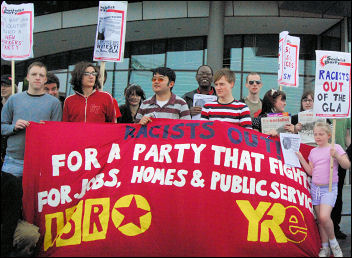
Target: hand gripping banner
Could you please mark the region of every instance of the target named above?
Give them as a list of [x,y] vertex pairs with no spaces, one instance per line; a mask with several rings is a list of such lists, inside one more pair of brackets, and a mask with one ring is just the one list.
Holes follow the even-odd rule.
[[[286,167],[283,162],[279,141],[258,132],[242,128],[227,122],[183,120],[155,119],[147,126],[132,124],[103,124],[48,122],[44,124],[33,123],[27,128],[23,183],[24,192],[23,201],[25,219],[39,226],[41,234],[39,245],[41,256],[318,256],[320,239],[313,213],[308,181],[306,174],[302,169]],[[311,147],[302,144],[301,151],[306,158]]]

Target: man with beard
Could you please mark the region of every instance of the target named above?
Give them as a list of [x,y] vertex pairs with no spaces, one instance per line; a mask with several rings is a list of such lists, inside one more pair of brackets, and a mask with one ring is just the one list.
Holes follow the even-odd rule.
[[214,87],[212,86],[211,86],[213,79],[213,71],[211,67],[207,65],[203,65],[198,68],[196,75],[196,79],[198,83],[199,87],[196,89],[191,91],[184,94],[182,98],[186,101],[188,106],[190,110],[190,113],[192,117],[197,115],[201,113],[203,107],[199,106],[193,106],[194,94],[215,95],[216,97],[216,92]]

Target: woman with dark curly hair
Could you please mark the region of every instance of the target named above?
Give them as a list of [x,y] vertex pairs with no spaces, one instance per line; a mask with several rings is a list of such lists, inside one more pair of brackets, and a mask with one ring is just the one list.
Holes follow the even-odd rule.
[[[270,113],[283,113],[286,105],[286,94],[282,91],[273,89],[269,89],[264,96],[262,104],[262,110],[258,117],[254,118],[252,121],[252,128],[256,130],[261,132],[262,131],[261,122],[261,118],[266,117]],[[293,132],[294,128],[295,127],[291,124],[287,124],[282,128],[275,130],[271,130],[269,134],[269,135],[273,136],[277,136],[280,132]]]
[[99,68],[88,62],[79,62],[75,67],[71,74],[72,76],[71,82],[75,94],[67,97],[64,103],[63,116],[63,122],[94,122],[98,123],[105,122],[116,122],[116,113],[114,107],[112,96],[108,92],[97,91],[100,87],[99,76]]
[[140,85],[134,84],[129,84],[125,89],[124,93],[125,97],[125,104],[120,106],[119,108],[121,112],[122,116],[118,118],[118,123],[134,123],[137,112],[141,104],[146,98],[145,94],[143,90]]

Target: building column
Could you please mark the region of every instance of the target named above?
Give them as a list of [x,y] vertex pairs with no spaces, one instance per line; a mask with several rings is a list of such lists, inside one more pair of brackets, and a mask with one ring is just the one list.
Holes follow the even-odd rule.
[[344,17],[344,18],[341,23],[342,26],[341,31],[341,51],[344,52],[348,52],[348,22],[347,17]]
[[223,60],[224,38],[224,27],[225,5],[225,1],[210,1],[209,10],[208,27],[207,50],[207,64],[212,68],[214,72],[222,68],[223,66]]

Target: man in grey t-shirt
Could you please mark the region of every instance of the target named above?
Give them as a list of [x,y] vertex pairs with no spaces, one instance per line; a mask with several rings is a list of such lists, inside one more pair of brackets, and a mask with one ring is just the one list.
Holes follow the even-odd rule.
[[3,108],[1,115],[1,134],[9,136],[5,159],[2,171],[18,176],[22,176],[24,155],[25,131],[26,127],[28,127],[31,121],[35,122],[46,121],[61,121],[62,117],[62,112],[59,100],[45,93],[44,84],[48,78],[46,77],[47,71],[45,65],[39,62],[35,62],[28,67],[27,79],[29,83],[28,91],[16,94],[10,97]]
[[1,112],[1,135],[8,135],[6,154],[2,168],[1,179],[1,255],[8,256],[12,255],[18,251],[13,245],[13,236],[18,222],[22,217],[22,180],[24,159],[25,141],[25,130],[29,125],[31,121],[35,122],[46,121],[61,121],[62,117],[62,110],[60,102],[57,98],[45,93],[44,88],[44,84],[47,80],[47,69],[43,63],[35,62],[28,67],[27,78],[29,84],[28,91],[22,92],[11,96],[5,104]]

